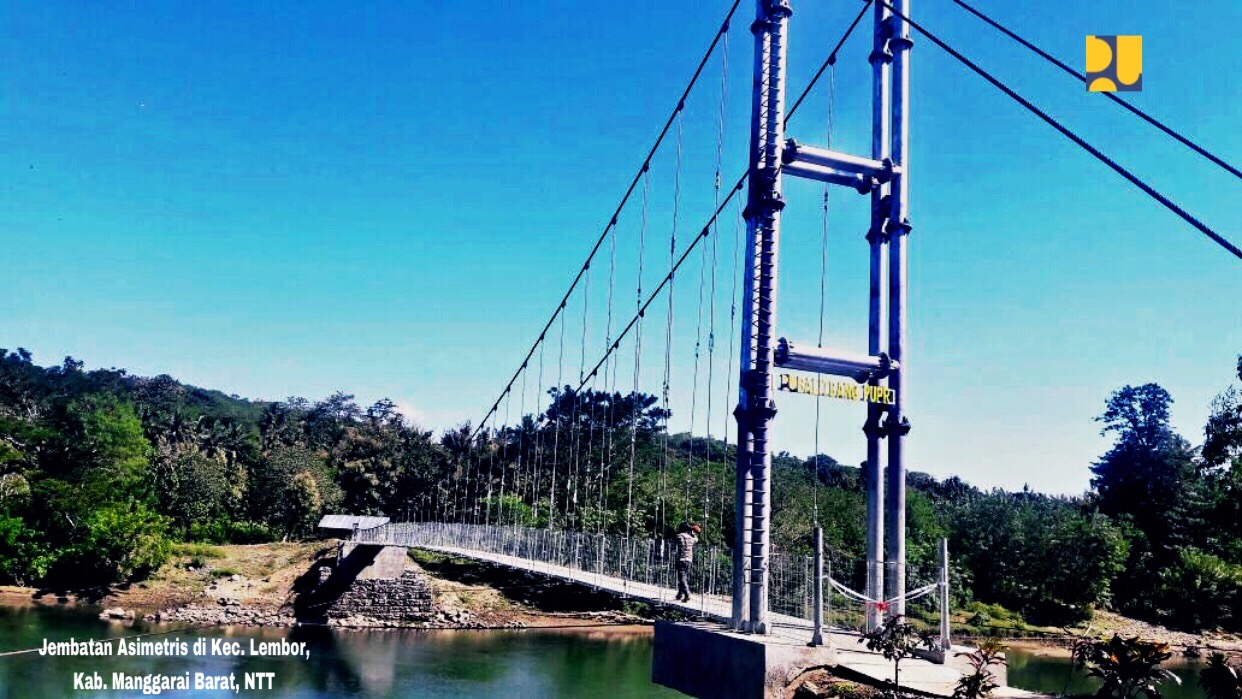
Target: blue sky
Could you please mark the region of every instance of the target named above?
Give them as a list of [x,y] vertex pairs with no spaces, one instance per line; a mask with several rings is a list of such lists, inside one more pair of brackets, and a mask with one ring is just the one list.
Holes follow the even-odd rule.
[[[266,400],[347,390],[365,401],[390,396],[428,428],[479,418],[519,361],[608,217],[729,3],[480,2],[461,4],[161,3],[157,5],[17,2],[0,7],[0,211],[7,302],[0,318],[0,346],[29,348],[46,365],[70,353],[93,366],[119,366]],[[922,40],[913,55],[910,437],[911,467],[991,485],[1077,493],[1087,485],[1089,463],[1108,446],[1092,420],[1110,391],[1126,383],[1160,382],[1175,395],[1174,425],[1197,442],[1211,397],[1227,386],[1242,343],[1242,264]],[[1093,3],[987,2],[986,9],[1071,65],[1081,66],[1086,33],[1144,35],[1144,90],[1130,99],[1236,164],[1242,160],[1238,113],[1242,53],[1204,48],[1205,27],[1237,25],[1242,9],[1227,0],[1180,4],[1105,0]],[[919,0],[916,17],[1237,243],[1242,184],[1004,40],[946,0]],[[832,192],[828,278],[828,344],[865,350],[865,210],[861,196]],[[819,191],[801,182],[788,187],[780,334],[814,340],[819,300]],[[710,207],[722,65],[712,61],[684,116],[679,246],[701,227]],[[849,20],[855,4],[802,1],[795,4],[789,86],[799,91]],[[861,153],[870,141],[865,35],[845,48],[836,75],[834,144]],[[723,152],[727,180],[743,167],[750,75],[749,2],[730,39]],[[700,259],[677,278],[673,368],[674,428],[689,425]],[[676,141],[671,139],[652,165],[646,287],[666,268]],[[712,431],[723,431],[733,216],[720,227]],[[850,464],[861,460],[860,408],[824,402],[820,449]],[[638,200],[623,212],[617,235],[615,324],[633,312]],[[812,449],[814,402],[802,396],[781,396],[777,445],[802,455]],[[597,358],[606,333],[607,265],[596,263],[590,288],[587,359]],[[791,135],[821,144],[826,136],[827,91],[820,88],[791,124]],[[643,387],[656,392],[662,367],[663,311],[646,319]],[[568,307],[566,380],[581,361],[581,307]],[[705,386],[695,402],[697,431],[706,427]],[[628,386],[632,348],[625,345],[617,374]],[[525,404],[535,404],[533,367]],[[545,384],[556,371],[549,353]]]

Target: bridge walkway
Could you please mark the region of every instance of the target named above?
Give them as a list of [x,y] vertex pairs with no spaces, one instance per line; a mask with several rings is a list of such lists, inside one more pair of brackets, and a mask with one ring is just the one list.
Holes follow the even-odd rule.
[[[680,611],[689,615],[724,623],[731,617],[731,599],[718,595],[696,594],[688,604],[673,600],[674,591],[666,587],[618,578],[586,570],[498,553],[444,545],[411,545],[410,547],[488,563],[568,582],[576,583],[622,596]],[[860,634],[848,630],[832,629],[824,633],[837,650],[838,665],[877,681],[892,681],[892,663],[877,653],[866,650],[859,642]],[[919,658],[909,658],[902,662],[900,680],[904,688],[942,697],[952,696],[954,685],[964,673],[952,664],[940,664]],[[797,617],[775,613],[770,615],[773,626],[772,634],[802,643],[810,643],[812,631],[811,621]],[[1043,695],[1003,685],[993,692],[993,697],[1004,698],[1038,697]]]

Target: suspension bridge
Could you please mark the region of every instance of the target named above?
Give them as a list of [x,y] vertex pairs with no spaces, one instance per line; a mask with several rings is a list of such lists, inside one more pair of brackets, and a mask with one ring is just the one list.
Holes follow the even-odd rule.
[[[789,30],[795,11],[786,0],[756,0],[754,18],[740,19],[736,0],[720,23],[591,247],[519,364],[475,427],[453,436],[455,463],[447,476],[399,522],[355,534],[359,542],[424,548],[557,578],[684,611],[715,624],[657,628],[656,680],[695,696],[778,696],[777,681],[799,668],[823,665],[891,681],[887,662],[858,648],[857,636],[897,614],[927,626],[936,638],[926,661],[912,661],[902,686],[945,696],[962,673],[951,666],[950,611],[952,584],[947,544],[908,559],[906,509],[909,367],[907,270],[913,227],[910,206],[910,64],[915,41],[924,38],[1227,253],[1242,259],[1238,246],[937,34],[934,19],[913,20],[909,0],[865,0],[840,28],[822,28],[836,40],[809,82],[796,92],[787,91]],[[820,458],[821,424],[843,410],[859,410],[867,451],[859,476],[864,494],[865,558],[855,559],[824,542],[819,489],[832,467]],[[866,323],[865,352],[826,347],[830,247],[866,260]],[[813,341],[784,337],[778,331],[782,218],[801,215],[800,231],[819,229],[817,246],[801,234],[797,266],[818,266],[818,287],[784,289],[799,299],[817,298],[818,316],[789,326],[816,329]],[[870,47],[866,64],[844,75],[870,83],[870,151],[860,155],[836,149],[838,55],[854,36]],[[815,456],[792,475],[773,466],[782,459],[773,442],[777,392],[786,392],[780,411],[812,411]],[[702,522],[706,531],[687,570],[694,593],[688,602],[673,601],[678,557],[671,536],[683,523]],[[1242,179],[1237,167],[1113,93],[1099,93],[1224,172],[1220,176]],[[1089,78],[963,0],[951,0],[977,19],[1085,86]],[[729,105],[734,98],[750,101],[748,137],[734,140]],[[840,196],[866,197],[867,222],[838,214]],[[745,33],[752,46],[749,72],[734,70],[738,33]],[[829,238],[830,229],[855,228],[857,251]],[[817,119],[792,120],[811,104],[822,106]],[[729,89],[740,78],[752,89]],[[792,501],[809,489],[809,502]]]

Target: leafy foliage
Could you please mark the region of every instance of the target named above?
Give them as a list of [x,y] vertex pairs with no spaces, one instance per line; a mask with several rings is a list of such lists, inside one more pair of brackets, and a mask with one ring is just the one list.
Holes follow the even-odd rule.
[[1214,652],[1209,656],[1207,665],[1200,671],[1199,682],[1204,690],[1207,699],[1242,699],[1242,667],[1230,665],[1226,656],[1219,652]]
[[94,580],[106,580],[124,582],[144,577],[164,563],[169,557],[171,545],[165,534],[169,521],[138,502],[127,504],[112,504],[93,511],[84,523],[80,539],[62,562],[72,567],[73,573]]
[[1075,665],[1079,670],[1086,669],[1088,676],[1101,678],[1102,685],[1096,696],[1118,699],[1135,699],[1140,696],[1155,699],[1161,699],[1160,684],[1168,680],[1180,681],[1171,671],[1161,668],[1160,664],[1172,656],[1168,644],[1143,641],[1136,637],[1127,639],[1115,634],[1107,640],[1084,640],[1075,645],[1073,653]]
[[[311,535],[318,517],[329,512],[565,528],[661,538],[680,520],[704,521],[704,545],[731,545],[734,531],[732,499],[736,450],[720,440],[667,432],[668,414],[654,395],[550,387],[543,403],[505,426],[478,431],[466,423],[437,435],[406,420],[388,399],[364,407],[344,392],[318,400],[251,401],[180,383],[170,376],[138,377],[116,369],[87,370],[73,357],[51,367],[36,366],[29,352],[0,350],[0,580],[95,586],[135,578],[158,561],[168,540],[252,544]],[[1101,605],[1167,624],[1242,628],[1242,394],[1242,387],[1228,386],[1215,398],[1199,451],[1169,426],[1173,398],[1159,385],[1125,386],[1108,398],[1099,421],[1114,443],[1091,467],[1093,491],[1075,498],[976,488],[955,477],[942,480],[912,471],[907,480],[907,569],[927,573],[935,566],[939,538],[950,540],[952,603],[982,625],[1061,624],[1083,619]],[[863,585],[865,498],[861,472],[822,453],[804,459],[782,452],[772,458],[773,545],[792,554],[810,553],[816,505],[835,576],[859,590]]]
[[999,643],[994,639],[986,639],[980,643],[978,648],[968,653],[956,653],[956,657],[965,657],[972,667],[973,672],[962,676],[954,688],[953,697],[957,699],[980,699],[991,695],[992,691],[1000,686],[991,668],[995,666],[1005,665],[1006,661]]
[[894,614],[885,618],[883,624],[864,634],[859,640],[869,650],[880,653],[894,664],[893,686],[900,686],[899,674],[901,661],[914,655],[916,651],[922,648],[930,649],[935,647],[936,641],[925,633],[921,632],[911,624],[905,621],[902,615]]

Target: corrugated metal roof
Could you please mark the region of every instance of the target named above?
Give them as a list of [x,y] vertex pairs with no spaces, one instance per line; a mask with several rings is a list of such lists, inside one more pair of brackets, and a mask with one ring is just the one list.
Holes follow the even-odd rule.
[[373,529],[386,524],[390,521],[388,517],[348,515],[324,515],[317,526],[322,529],[330,529],[353,530],[356,524],[358,529],[363,530]]

